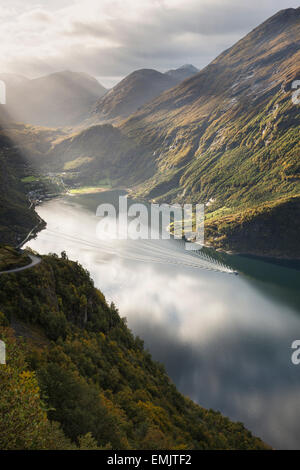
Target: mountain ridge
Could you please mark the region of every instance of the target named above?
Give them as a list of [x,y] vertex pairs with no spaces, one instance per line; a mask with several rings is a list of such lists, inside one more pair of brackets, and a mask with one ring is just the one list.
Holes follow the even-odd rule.
[[[208,231],[210,223],[215,223],[220,233],[209,240],[215,247],[245,251],[245,243],[235,243],[230,237],[231,223],[227,221],[230,214],[234,220],[236,212],[252,208],[253,226],[255,226],[255,207],[266,207],[285,197],[300,195],[299,164],[299,107],[292,103],[292,81],[300,77],[300,9],[292,9],[278,13],[253,30],[231,48],[225,51],[198,73],[152,101],[121,124],[122,131],[139,143],[152,151],[156,173],[147,181],[133,190],[132,195],[167,202],[201,202],[206,204]],[[288,249],[282,244],[273,250],[263,249],[259,254],[270,255],[281,252],[284,257]],[[258,237],[246,251],[259,250],[260,242]],[[300,257],[300,253],[293,242],[296,256]],[[222,224],[227,226],[226,234],[221,230]],[[291,244],[294,232],[290,231]],[[272,224],[266,217],[265,223]],[[241,232],[241,238],[247,234]],[[280,245],[280,239],[275,242]],[[212,199],[214,203],[207,203]]]
[[123,79],[103,96],[95,105],[92,114],[100,121],[110,121],[123,119],[136,111],[140,107],[165,91],[198,71],[194,66],[188,65],[162,73],[153,69],[143,69],[135,70]]
[[74,72],[66,70],[30,80],[28,79],[16,81],[15,75],[7,74],[0,74],[0,79],[6,82],[7,92],[7,101],[6,106],[15,121],[19,121],[31,124],[52,127],[65,126],[69,126],[77,124],[83,119],[96,100],[106,92],[106,89],[94,78],[83,72]]
[[171,69],[165,72],[165,74],[176,80],[178,82],[180,82],[199,72],[200,71],[196,67],[191,64],[185,64],[180,67],[176,69]]

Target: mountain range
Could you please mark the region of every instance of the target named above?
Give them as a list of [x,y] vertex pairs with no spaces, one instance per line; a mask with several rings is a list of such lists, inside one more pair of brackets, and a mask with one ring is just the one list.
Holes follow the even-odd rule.
[[[200,201],[207,204],[208,220],[208,234],[214,245],[243,251],[250,247],[257,252],[292,255],[296,251],[300,255],[295,242],[296,215],[299,210],[300,178],[299,141],[300,108],[292,102],[292,84],[300,75],[300,8],[281,11],[265,22],[228,50],[224,52],[199,73],[160,96],[128,119],[122,127],[122,131],[139,143],[151,148],[156,168],[155,175],[136,190],[137,195],[152,199],[168,201]],[[282,211],[287,215],[278,226]]]
[[31,80],[21,75],[6,73],[0,73],[0,79],[6,83],[6,108],[15,121],[42,126],[55,127],[76,126],[87,120],[85,126],[103,121],[119,120],[132,114],[142,105],[158,96],[162,92],[176,85],[199,71],[192,65],[185,65],[163,73],[150,69],[143,69],[132,72],[114,87],[110,90],[105,89],[95,78],[85,73],[72,72],[68,70],[47,75]]
[[163,92],[175,86],[180,82],[198,72],[198,69],[191,65],[186,65],[175,69],[162,73],[152,69],[143,69],[135,71],[130,74],[109,91],[101,98],[97,102],[93,110],[93,115],[100,121],[114,120],[126,117],[133,113],[146,103],[151,101]]
[[[300,107],[292,98],[294,81],[300,79],[300,8],[280,11],[219,56],[200,72],[189,65],[163,73],[152,70],[137,70],[107,92],[94,78],[82,73],[62,72],[33,80],[17,75],[1,75],[0,79],[7,81],[8,104],[0,106],[0,243],[17,245],[32,228],[42,223],[29,200],[26,182],[38,174],[60,173],[68,186],[97,185],[108,179],[113,187],[127,187],[131,196],[149,201],[174,203],[201,202],[206,206],[206,244],[219,249],[267,256],[299,258],[300,168],[299,153]],[[166,374],[163,367],[152,360],[141,339],[133,336],[113,304],[109,305],[84,268],[68,259],[63,251],[60,258],[56,255],[43,256],[36,267],[17,274],[3,274],[0,278],[0,337],[7,343],[8,365],[0,369],[0,448],[5,449],[213,449],[265,449],[269,447],[245,429],[241,423],[233,423],[219,413],[200,407],[179,393]],[[18,343],[18,335],[26,340]],[[16,258],[20,255],[10,248]]]
[[16,121],[21,122],[53,127],[74,125],[80,122],[97,99],[103,95],[107,90],[94,78],[85,73],[80,73],[68,71],[62,71],[31,80],[21,76],[10,74],[0,74],[0,79],[6,83],[7,93],[7,101],[6,106],[9,113],[13,116]]
[[259,26],[219,56],[197,74],[191,65],[187,70],[194,75],[175,85],[174,70],[164,74],[151,70],[139,70],[132,73],[94,103],[93,112],[81,122],[81,127],[61,131],[45,138],[46,132],[38,128],[10,129],[10,135],[38,168],[66,172],[68,181],[78,184],[95,184],[109,177],[114,186],[125,186],[130,189],[132,196],[158,202],[191,202],[204,203],[206,207],[206,243],[220,249],[279,257],[300,257],[300,249],[297,243],[300,185],[299,146],[300,107],[292,101],[292,83],[300,77],[300,8],[282,10]]

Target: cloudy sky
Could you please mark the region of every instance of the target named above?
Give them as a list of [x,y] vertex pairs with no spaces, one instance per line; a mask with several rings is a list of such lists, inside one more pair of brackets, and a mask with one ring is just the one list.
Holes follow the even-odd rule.
[[106,86],[110,86],[133,70],[140,68],[153,68],[164,71],[170,68],[175,68],[185,63],[192,63],[199,68],[203,67],[219,53],[230,46],[253,28],[280,9],[299,6],[299,0],[204,0],[11,0],[0,0],[0,72],[11,72],[33,77],[61,70],[85,71],[95,76]]

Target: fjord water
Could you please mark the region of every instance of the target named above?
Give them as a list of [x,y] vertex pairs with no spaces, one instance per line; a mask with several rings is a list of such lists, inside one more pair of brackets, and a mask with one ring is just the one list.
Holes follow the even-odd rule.
[[202,269],[197,266],[195,254],[186,252],[181,241],[113,240],[100,240],[96,235],[96,227],[99,220],[95,214],[98,205],[102,203],[117,203],[119,192],[108,191],[92,195],[68,196],[46,202],[37,208],[37,212],[47,223],[47,228],[26,245],[43,254],[65,251],[70,259],[79,261],[91,274],[96,286],[104,292],[108,301],[113,301],[118,307],[122,317],[127,316],[129,327],[144,340],[153,357],[164,364],[169,375],[181,392],[205,407],[218,410],[232,419],[243,422],[250,430],[275,448],[300,448],[300,367],[291,363],[291,344],[296,339],[300,339],[300,272],[298,263],[284,262],[274,262],[242,256],[232,256],[211,251],[210,255],[239,272],[239,276]]

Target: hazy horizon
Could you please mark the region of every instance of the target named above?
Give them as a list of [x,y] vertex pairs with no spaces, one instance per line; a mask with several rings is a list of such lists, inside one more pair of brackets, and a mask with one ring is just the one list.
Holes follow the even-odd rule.
[[288,6],[284,0],[254,0],[251,5],[235,0],[87,0],[52,0],[42,1],[28,0],[25,5],[19,0],[13,0],[8,4],[0,0],[0,12],[2,20],[0,49],[1,53],[0,69],[2,73],[14,73],[33,78],[64,70],[83,71],[95,77],[106,87],[111,87],[135,69],[153,68],[162,72],[189,63],[201,69],[222,52],[266,19],[282,9],[299,7],[299,2],[290,0]]

